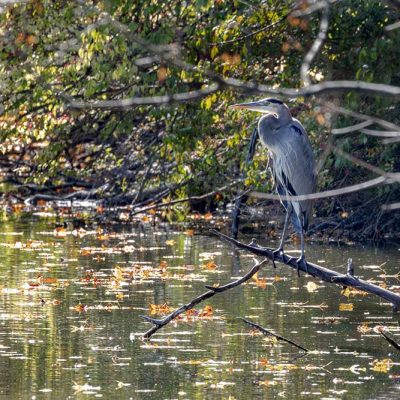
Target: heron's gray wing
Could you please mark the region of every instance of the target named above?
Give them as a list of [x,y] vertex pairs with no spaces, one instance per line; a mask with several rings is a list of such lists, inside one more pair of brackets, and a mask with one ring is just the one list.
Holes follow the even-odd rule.
[[[294,190],[298,195],[314,193],[316,188],[315,160],[311,144],[304,128],[300,122],[294,119],[292,123],[289,125],[290,133],[291,148],[295,150],[296,154],[295,155],[296,162],[293,164],[295,168],[291,172],[290,176],[288,177]],[[303,216],[304,224],[304,229],[308,229],[307,228],[312,216],[312,200],[305,200],[299,202]]]
[[298,159],[296,165],[299,169],[297,176],[303,175],[303,179],[301,181],[301,188],[297,188],[297,182],[292,184],[298,194],[306,194],[315,192],[316,187],[315,158],[311,144],[307,134],[302,124],[298,120],[294,119],[290,127],[293,136],[294,136],[296,142],[296,151]]
[[[278,174],[275,168],[275,161],[274,163],[275,158],[273,154],[274,153],[270,153],[269,162],[269,167],[272,173],[274,180],[276,188],[277,193],[281,196],[291,195],[296,196],[297,194],[294,189],[286,175],[282,171]],[[300,222],[297,216],[294,212],[292,208],[291,217],[290,215],[292,223],[296,230],[299,234],[301,231],[301,227]],[[288,213],[288,201],[281,199],[282,204]]]

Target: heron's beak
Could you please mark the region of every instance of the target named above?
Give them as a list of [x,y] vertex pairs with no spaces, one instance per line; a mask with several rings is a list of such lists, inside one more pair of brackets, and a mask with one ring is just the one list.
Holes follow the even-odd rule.
[[236,104],[229,106],[232,108],[239,109],[243,109],[264,113],[275,113],[276,109],[273,104],[268,104],[257,102],[250,102],[246,103]]

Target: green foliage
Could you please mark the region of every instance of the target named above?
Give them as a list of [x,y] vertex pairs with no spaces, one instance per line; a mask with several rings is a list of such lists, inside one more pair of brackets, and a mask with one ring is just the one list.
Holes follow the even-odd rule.
[[[0,16],[1,41],[0,46],[0,80],[4,111],[0,118],[1,153],[10,159],[21,156],[16,171],[20,182],[32,181],[40,184],[83,179],[97,185],[110,182],[115,193],[135,190],[140,186],[149,164],[153,165],[144,187],[183,182],[191,177],[190,184],[174,194],[183,197],[210,191],[237,178],[243,168],[254,115],[232,111],[227,106],[238,101],[239,94],[227,90],[213,94],[197,102],[167,106],[141,106],[127,111],[103,110],[72,111],[66,107],[63,94],[87,101],[161,95],[196,90],[209,81],[204,72],[209,70],[224,76],[284,87],[300,86],[299,70],[304,56],[318,32],[318,13],[299,18],[285,18],[295,3],[270,0],[255,5],[241,1],[205,0],[183,3],[177,0],[160,3],[155,0],[108,0],[96,2],[97,9],[89,2],[34,0],[8,7]],[[382,1],[344,0],[332,6],[328,38],[312,69],[312,79],[355,79],[399,85],[398,62],[400,57],[399,30],[387,33],[383,28],[396,19],[395,11]],[[193,69],[182,69],[156,57],[108,22],[99,23],[101,10],[105,11],[140,37],[155,45],[179,44],[179,57],[194,65]],[[342,140],[340,145],[348,151],[367,154],[367,161],[390,168],[394,167],[396,148],[392,146],[378,151],[381,142],[361,136]],[[353,93],[334,97],[343,106],[396,121],[400,119],[391,106],[393,100],[382,97],[367,97]],[[297,116],[305,125],[316,149],[322,150],[329,123],[318,120],[318,112],[310,99],[304,99],[310,108]],[[264,149],[259,149],[254,161],[246,167],[246,182],[259,189],[271,190],[269,176],[265,171],[268,159]],[[330,185],[350,164],[339,158],[327,160],[320,185]],[[334,122],[336,127],[352,123],[348,117]]]

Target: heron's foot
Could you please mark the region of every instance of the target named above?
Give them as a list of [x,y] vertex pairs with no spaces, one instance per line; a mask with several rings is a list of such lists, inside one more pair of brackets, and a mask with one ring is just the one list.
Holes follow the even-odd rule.
[[276,267],[275,260],[276,256],[281,255],[283,256],[284,254],[283,247],[280,247],[278,248],[272,252],[273,256],[272,261],[274,269],[276,269]]
[[256,239],[254,238],[252,238],[248,245],[254,247],[259,247],[259,246]]
[[308,273],[308,269],[306,260],[304,254],[303,254],[296,260],[297,266],[297,271],[299,278],[300,276],[300,267],[301,265],[304,269],[306,273]]

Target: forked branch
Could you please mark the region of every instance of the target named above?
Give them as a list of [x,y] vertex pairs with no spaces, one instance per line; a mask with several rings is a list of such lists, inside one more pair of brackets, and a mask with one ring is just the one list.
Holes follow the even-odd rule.
[[210,290],[196,297],[188,303],[183,305],[161,319],[156,319],[146,316],[142,316],[145,320],[154,324],[154,326],[142,335],[144,339],[149,339],[153,334],[166,325],[175,319],[180,315],[188,310],[193,309],[196,305],[205,300],[214,296],[215,294],[220,293],[233,288],[247,281],[253,277],[259,270],[266,261],[268,261],[268,258],[266,258],[261,261],[255,263],[251,270],[247,272],[244,276],[236,280],[225,285],[216,287],[210,286],[205,287]]

